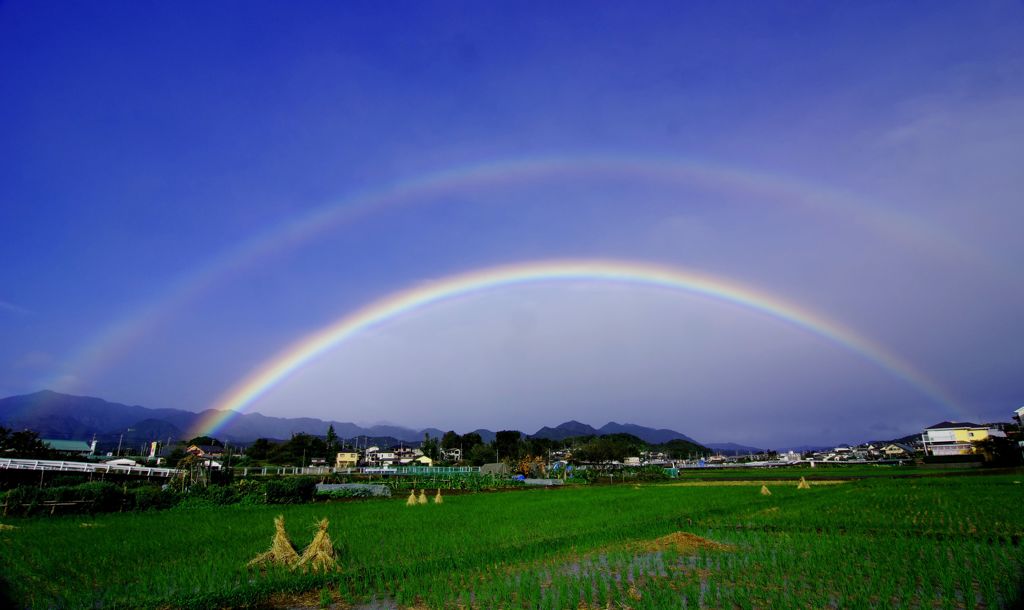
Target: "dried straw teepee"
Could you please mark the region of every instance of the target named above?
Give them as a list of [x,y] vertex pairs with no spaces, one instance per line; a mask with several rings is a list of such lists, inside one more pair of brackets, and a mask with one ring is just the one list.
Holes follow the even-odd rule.
[[766,485],[762,485],[761,489],[760,491],[761,495],[770,496],[771,494],[770,490],[768,489]]
[[804,477],[802,476],[798,485],[797,489],[801,490],[804,489],[809,489],[811,488],[810,484],[806,481]]
[[418,503],[421,504],[427,504],[428,502],[425,491],[425,487],[424,489],[421,489],[421,492],[418,498]]
[[417,502],[415,490],[414,489],[410,491],[410,495],[407,499],[406,506],[415,506]]
[[338,569],[337,556],[331,540],[327,532],[329,521],[325,518],[318,522],[318,530],[309,546],[304,551],[294,568],[312,569],[314,571],[330,571]]
[[271,547],[268,551],[262,553],[249,562],[248,566],[260,566],[269,564],[274,565],[289,565],[293,564],[300,559],[285,531],[283,515],[280,515],[274,518],[275,528],[275,533]]
[[439,504],[443,503],[443,499],[440,488],[438,488],[436,496],[434,498],[434,502],[435,504]]

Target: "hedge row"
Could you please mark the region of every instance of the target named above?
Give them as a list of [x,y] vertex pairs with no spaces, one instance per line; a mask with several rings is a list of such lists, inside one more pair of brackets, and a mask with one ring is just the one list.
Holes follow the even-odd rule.
[[262,481],[242,480],[232,484],[197,486],[181,491],[165,486],[144,485],[131,487],[107,482],[94,482],[50,487],[24,486],[15,487],[0,496],[0,505],[8,516],[27,516],[47,514],[96,513],[216,505],[245,504],[295,504],[309,502],[314,498],[316,479],[309,477],[291,477],[286,479]]

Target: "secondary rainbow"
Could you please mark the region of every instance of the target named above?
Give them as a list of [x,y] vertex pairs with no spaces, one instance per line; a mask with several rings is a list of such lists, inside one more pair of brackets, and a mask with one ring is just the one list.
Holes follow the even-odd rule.
[[727,279],[679,268],[646,263],[611,260],[565,260],[534,262],[486,268],[415,286],[375,301],[295,343],[268,361],[222,396],[213,407],[214,411],[196,424],[194,434],[213,435],[242,410],[315,358],[361,332],[417,310],[446,301],[486,291],[527,283],[570,281],[599,281],[654,286],[711,299],[763,313],[851,350],[916,388],[924,395],[955,413],[962,411],[952,397],[936,383],[902,359],[857,333],[826,317],[767,293]]
[[[502,186],[512,183],[569,177],[620,176],[642,181],[677,182],[744,194],[762,194],[793,209],[834,215],[835,219],[865,228],[872,237],[902,243],[909,249],[962,260],[973,259],[976,255],[952,236],[943,234],[920,219],[902,215],[880,202],[869,202],[842,191],[778,174],[718,164],[700,159],[587,155],[560,155],[491,161],[465,165],[418,175],[380,188],[362,191],[309,211],[286,222],[279,222],[226,250],[197,269],[170,282],[160,294],[152,295],[135,314],[111,322],[67,358],[69,364],[57,377],[69,372],[82,379],[91,378],[129,352],[147,333],[202,294],[223,283],[228,278],[277,253],[305,245],[330,229],[356,222],[379,211],[413,205],[461,190]],[[55,376],[42,385],[61,387]]]

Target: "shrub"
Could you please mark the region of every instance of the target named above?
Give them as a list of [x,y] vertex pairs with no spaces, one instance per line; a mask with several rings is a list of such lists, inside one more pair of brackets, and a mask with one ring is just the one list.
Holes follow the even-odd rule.
[[176,492],[170,490],[166,490],[153,486],[148,485],[132,488],[128,490],[133,508],[137,510],[150,510],[170,508],[179,502],[180,498]]
[[49,487],[40,489],[34,486],[19,486],[9,491],[5,497],[8,504],[7,513],[13,515],[32,515],[52,510],[45,502],[59,502],[63,503],[82,502],[75,506],[63,506],[58,509],[62,515],[71,512],[107,512],[119,510],[125,507],[125,495],[121,488],[114,484],[105,482],[91,482],[72,486]]
[[646,466],[639,469],[636,474],[637,479],[641,481],[656,481],[667,480],[671,478],[662,466]]
[[271,480],[266,483],[266,502],[272,504],[288,504],[305,503],[311,501],[316,489],[316,479],[311,477],[291,477],[286,479]]
[[89,502],[88,512],[110,512],[119,510],[125,507],[126,495],[118,485],[104,481],[81,484],[72,488],[59,488],[67,491],[67,497],[73,497],[78,500]]
[[238,494],[233,486],[225,485],[209,485],[202,488],[193,488],[190,492],[190,497],[202,498],[216,505],[226,505],[236,503],[238,498]]

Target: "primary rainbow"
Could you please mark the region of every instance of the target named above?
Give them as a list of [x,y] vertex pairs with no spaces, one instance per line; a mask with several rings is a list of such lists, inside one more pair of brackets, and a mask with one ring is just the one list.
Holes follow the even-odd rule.
[[365,330],[424,307],[448,300],[501,287],[540,282],[580,280],[625,283],[660,287],[709,298],[764,313],[847,348],[918,389],[921,393],[955,413],[961,412],[956,402],[938,385],[902,359],[838,323],[772,295],[726,279],[678,268],[646,263],[609,260],[566,260],[535,262],[494,267],[470,272],[415,286],[375,301],[300,340],[278,354],[221,397],[213,407],[215,411],[198,422],[193,431],[195,435],[213,435],[244,408],[321,354]]

